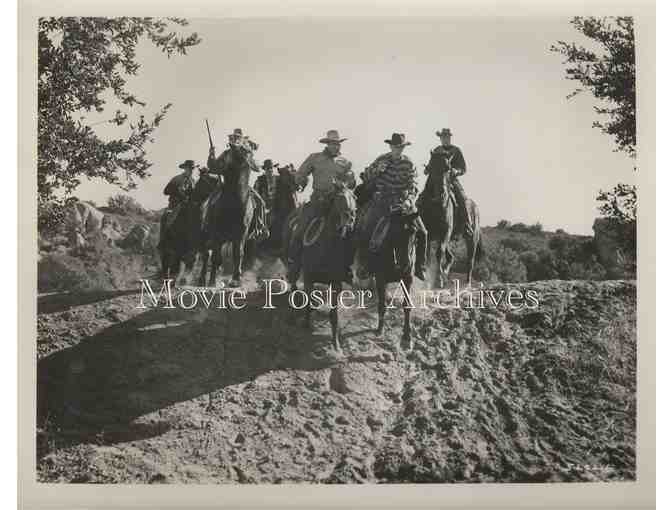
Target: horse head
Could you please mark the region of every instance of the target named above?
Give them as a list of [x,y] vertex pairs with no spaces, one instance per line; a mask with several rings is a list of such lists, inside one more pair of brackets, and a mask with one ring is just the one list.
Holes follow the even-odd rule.
[[356,198],[352,191],[342,186],[338,188],[334,196],[331,208],[331,218],[335,225],[337,231],[343,239],[346,235],[354,229],[356,217]]
[[429,163],[426,166],[425,172],[428,176],[426,187],[430,190],[431,196],[435,197],[440,196],[446,196],[451,186],[451,182],[454,176],[454,171],[452,167],[452,163],[453,155],[448,155],[441,151],[436,150],[431,152]]
[[295,180],[295,171],[292,171],[289,165],[278,169],[279,174],[277,178],[276,191],[274,199],[274,209],[279,210],[287,209],[287,213],[297,208],[297,186]]

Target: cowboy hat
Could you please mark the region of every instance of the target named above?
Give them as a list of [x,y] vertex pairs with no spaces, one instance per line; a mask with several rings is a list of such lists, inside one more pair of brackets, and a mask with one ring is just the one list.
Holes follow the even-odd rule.
[[328,131],[327,132],[326,137],[320,139],[319,142],[322,143],[328,144],[329,143],[341,143],[346,140],[348,139],[346,138],[340,138],[339,134],[337,130],[330,130]]
[[452,136],[452,133],[450,129],[448,128],[442,128],[442,130],[436,132],[436,135],[440,137],[445,136]]
[[394,147],[400,147],[406,146],[411,144],[411,142],[407,142],[405,138],[405,134],[397,133],[393,133],[390,139],[384,140],[384,142]]
[[277,167],[280,165],[278,163],[274,163],[271,159],[265,159],[262,166],[262,169],[267,169]]
[[185,169],[189,169],[193,170],[195,168],[195,164],[194,160],[185,160],[183,163],[178,166],[178,168]]

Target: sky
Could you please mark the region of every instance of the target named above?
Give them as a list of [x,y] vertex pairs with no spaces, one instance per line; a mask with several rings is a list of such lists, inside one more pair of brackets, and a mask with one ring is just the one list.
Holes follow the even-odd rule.
[[[209,144],[204,120],[208,118],[218,153],[226,148],[227,135],[238,127],[259,144],[258,162],[269,157],[283,165],[291,162],[298,167],[310,153],[323,150],[318,141],[331,128],[349,139],[343,143],[342,154],[352,161],[356,176],[389,147],[383,142],[394,132],[404,133],[411,144],[404,152],[417,166],[420,185],[424,184],[423,170],[431,149],[440,143],[435,131],[447,126],[454,133],[452,142],[463,150],[468,173],[460,179],[467,193],[479,206],[482,225],[495,225],[500,219],[531,224],[540,221],[546,230],[563,229],[574,234],[592,234],[592,224],[598,213],[595,197],[600,189],[609,189],[619,182],[634,183],[633,160],[615,150],[612,138],[593,127],[595,101],[588,91],[568,101],[566,97],[577,85],[566,78],[562,56],[548,49],[559,40],[588,43],[566,18],[480,18],[386,19],[192,19],[185,32],[197,31],[203,41],[184,56],[167,57],[148,42],[138,46],[139,74],[128,80],[128,89],[148,105],[146,113],[158,111],[166,102],[174,104],[155,133],[155,142],[146,146],[152,174],[129,194],[148,209],[160,209],[168,203],[162,191],[169,179],[181,171],[176,167],[187,158],[205,165]],[[103,206],[108,197],[124,191],[101,181],[83,181],[75,195]],[[102,136],[108,135],[105,124],[95,127]]]

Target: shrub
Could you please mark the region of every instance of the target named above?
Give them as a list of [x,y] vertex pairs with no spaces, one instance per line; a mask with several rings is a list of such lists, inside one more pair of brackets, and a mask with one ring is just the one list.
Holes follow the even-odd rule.
[[109,212],[125,215],[140,215],[145,216],[147,212],[135,199],[128,195],[119,194],[109,198],[107,208]]
[[559,274],[556,268],[557,262],[554,253],[547,249],[542,249],[535,251],[528,251],[520,254],[520,259],[526,268],[528,281],[559,279]]
[[477,279],[491,282],[523,282],[527,281],[527,270],[516,252],[498,243],[494,243],[487,247],[485,259],[478,264],[475,270],[475,275]]
[[502,219],[497,223],[496,228],[501,229],[509,229],[511,226],[511,222],[507,220]]
[[514,237],[506,238],[499,241],[501,245],[514,251],[518,253],[528,251],[533,249],[532,245],[529,242],[522,238]]

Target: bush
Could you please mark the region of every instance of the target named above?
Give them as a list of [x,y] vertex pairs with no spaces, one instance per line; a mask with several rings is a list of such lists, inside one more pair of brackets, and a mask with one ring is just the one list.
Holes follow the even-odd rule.
[[553,252],[547,249],[542,249],[535,251],[528,251],[520,254],[520,259],[526,268],[528,281],[550,280],[559,278],[559,274],[556,268],[557,262]]
[[523,224],[525,223],[518,222],[510,226],[509,229],[510,231],[515,232],[526,233],[528,229],[527,225]]
[[607,276],[607,270],[598,262],[596,257],[594,255],[588,262],[575,262],[570,265],[569,272],[570,279],[597,280],[604,280]]
[[529,233],[536,235],[544,234],[543,233],[543,226],[540,222],[536,222],[533,226],[532,224],[528,229]]
[[505,230],[510,228],[511,226],[511,222],[507,220],[502,219],[497,223],[496,228]]
[[139,215],[143,216],[147,215],[147,212],[135,199],[128,195],[119,194],[109,198],[107,208],[109,212],[125,215]]
[[501,245],[514,251],[518,253],[528,251],[533,249],[532,245],[526,240],[522,238],[512,237],[510,238],[506,238],[499,241]]
[[487,247],[485,259],[479,263],[475,269],[475,275],[477,279],[489,282],[509,282],[511,283],[527,281],[527,270],[516,252],[498,243],[494,243]]

